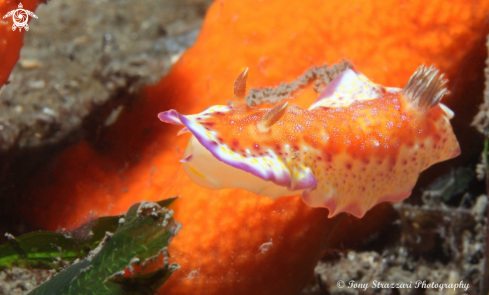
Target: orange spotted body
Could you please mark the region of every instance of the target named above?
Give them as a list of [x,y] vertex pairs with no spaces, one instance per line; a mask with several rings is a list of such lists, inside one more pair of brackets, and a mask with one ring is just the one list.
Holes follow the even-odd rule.
[[[295,105],[282,104],[275,107],[285,109],[281,114],[272,108],[256,109],[238,104],[234,106],[214,106],[197,115],[183,116],[174,111],[161,113],[159,118],[166,122],[186,125],[184,131],[193,132],[192,138],[182,161],[187,172],[196,183],[209,188],[217,189],[233,187],[246,189],[258,194],[274,198],[302,193],[304,202],[313,207],[327,207],[331,216],[341,212],[347,212],[361,218],[368,209],[383,201],[399,201],[409,196],[417,180],[419,173],[433,164],[453,157],[461,153],[450,124],[451,111],[437,102],[431,107],[420,107],[409,94],[409,90],[383,87],[372,83],[359,73],[349,70],[329,86],[328,95],[321,95],[308,111]],[[275,117],[269,129],[259,126],[268,114]],[[250,173],[267,182],[263,183],[248,178]],[[422,102],[428,105],[434,94]],[[438,100],[446,93],[441,91]],[[227,172],[214,172],[220,170]]]
[[[280,153],[280,149],[287,143],[298,151],[304,143],[314,148],[321,147],[322,153],[315,160],[326,160],[346,150],[353,158],[362,159],[366,161],[374,156],[382,159],[391,158],[395,160],[398,156],[400,145],[405,144],[413,147],[415,142],[423,141],[428,137],[433,137],[438,141],[442,140],[436,123],[446,114],[438,106],[425,115],[422,111],[411,108],[405,100],[397,94],[391,94],[387,93],[384,97],[370,101],[357,103],[347,108],[319,108],[311,110],[305,110],[295,106],[289,107],[284,116],[269,133],[262,133],[257,130],[256,124],[269,109],[232,110],[225,114],[215,116],[206,120],[202,124],[213,128],[221,134],[229,135],[221,138],[222,142],[230,147],[233,152],[244,155],[247,148],[258,154],[265,152],[269,148],[275,149],[280,154],[287,157],[287,153]],[[448,133],[448,124],[440,133]]]

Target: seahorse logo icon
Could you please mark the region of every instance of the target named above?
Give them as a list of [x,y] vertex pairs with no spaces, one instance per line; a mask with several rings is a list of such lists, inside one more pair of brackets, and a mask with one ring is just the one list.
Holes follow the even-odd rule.
[[24,27],[25,31],[29,31],[28,20],[29,16],[33,17],[37,19],[38,17],[32,12],[28,10],[23,9],[23,5],[19,2],[18,9],[10,11],[5,16],[4,14],[3,19],[12,16],[14,24],[13,23],[12,30],[15,31],[18,27],[19,29],[19,33]]

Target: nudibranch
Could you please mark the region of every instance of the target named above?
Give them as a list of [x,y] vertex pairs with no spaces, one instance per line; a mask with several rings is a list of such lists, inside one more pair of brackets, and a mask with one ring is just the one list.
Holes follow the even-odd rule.
[[251,108],[245,104],[247,69],[239,75],[234,84],[235,103],[231,105],[215,105],[196,115],[182,115],[174,110],[159,113],[158,117],[162,122],[185,125],[179,134],[191,131],[192,135],[181,161],[187,174],[198,185],[211,189],[238,188],[275,199],[279,197],[302,194],[303,201],[309,206],[328,208],[330,217],[344,211],[360,218],[375,204],[386,201],[396,202],[409,197],[421,171],[438,162],[453,158],[461,152],[449,121],[453,116],[453,111],[439,102],[448,91],[443,87],[446,82],[434,67],[420,66],[403,89],[386,87],[374,83],[358,72],[348,69],[337,76],[325,89],[308,109],[302,109],[289,101],[281,102],[270,108]]

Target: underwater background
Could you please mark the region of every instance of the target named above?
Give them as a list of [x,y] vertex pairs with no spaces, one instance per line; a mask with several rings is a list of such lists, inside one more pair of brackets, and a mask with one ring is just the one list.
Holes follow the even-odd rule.
[[[144,200],[154,202],[180,195],[172,204],[148,206],[157,213],[156,221],[172,220],[163,231],[167,248],[150,262],[162,265],[165,273],[153,274],[151,284],[139,278],[117,281],[125,292],[135,285],[141,294],[152,294],[157,289],[164,294],[487,294],[486,240],[487,202],[486,178],[489,95],[486,88],[489,23],[489,1],[399,1],[373,2],[356,0],[334,1],[225,0],[95,1],[26,0],[21,4],[38,18],[29,17],[29,30],[12,30],[12,18],[0,19],[0,229],[0,294],[26,294],[55,272],[85,258],[98,245],[106,244],[105,230],[94,230],[100,217],[117,216],[115,232],[121,217],[127,226],[133,221],[129,207]],[[237,189],[213,191],[198,187],[187,177],[180,164],[188,136],[176,136],[179,128],[159,122],[157,113],[174,108],[185,114],[199,113],[211,105],[226,104],[232,97],[234,79],[244,68],[249,67],[248,86],[255,95],[269,95],[265,87],[278,87],[282,82],[291,83],[312,67],[347,63],[378,84],[402,88],[419,65],[435,65],[447,77],[449,94],[442,101],[456,113],[451,123],[462,150],[460,157],[435,165],[422,173],[411,196],[400,204],[379,204],[360,219],[345,214],[329,219],[326,208],[308,208],[298,196],[270,199]],[[40,230],[64,232],[82,248],[71,252],[58,245],[40,260],[30,253],[44,254],[32,245],[12,238]],[[407,288],[372,288],[373,281],[413,284],[419,280],[428,283],[468,283],[469,289]],[[293,94],[298,101],[308,101],[318,95],[311,85]],[[0,15],[19,8],[20,1],[0,0]],[[133,261],[117,267],[130,277],[127,265],[149,272],[156,266],[138,265]],[[370,284],[368,288],[341,286],[338,281]],[[139,219],[149,220],[144,207],[140,207]],[[103,234],[80,246],[91,234]],[[49,289],[46,294],[64,294]],[[101,289],[99,281],[92,291]]]

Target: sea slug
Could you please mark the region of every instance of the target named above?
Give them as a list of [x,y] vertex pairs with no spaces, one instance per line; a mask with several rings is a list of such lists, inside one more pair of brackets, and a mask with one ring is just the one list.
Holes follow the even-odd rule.
[[281,102],[270,108],[252,108],[245,104],[247,69],[239,75],[234,84],[234,105],[215,105],[198,114],[185,116],[172,109],[157,116],[164,122],[185,125],[180,133],[192,132],[192,135],[182,160],[186,172],[194,182],[201,186],[212,189],[239,188],[275,199],[279,197],[301,194],[305,203],[312,207],[328,207],[330,217],[344,211],[358,217],[377,204],[386,201],[396,202],[409,197],[421,171],[438,162],[452,158],[460,154],[460,148],[449,121],[453,116],[453,112],[439,102],[448,91],[443,87],[446,82],[434,67],[420,66],[403,89],[384,87],[374,83],[358,72],[348,69],[335,78],[306,111],[290,102]]

